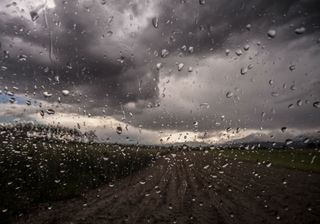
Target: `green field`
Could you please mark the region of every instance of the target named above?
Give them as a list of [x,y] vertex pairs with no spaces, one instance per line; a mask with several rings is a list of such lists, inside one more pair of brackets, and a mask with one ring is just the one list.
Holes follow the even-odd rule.
[[[7,138],[0,140],[0,217],[1,223],[8,223],[16,218],[20,214],[29,212],[31,207],[31,209],[41,203],[47,203],[49,208],[51,202],[77,197],[81,197],[82,194],[89,190],[129,175],[151,165],[156,159],[168,153],[169,149],[162,147],[131,146],[93,143],[86,143],[68,142],[30,138],[32,139],[14,138]],[[187,148],[186,151],[190,151],[194,150],[195,153],[210,153],[215,157],[222,159],[237,160],[259,163],[268,167],[282,167],[313,172],[320,172],[320,154],[319,150],[311,149],[255,150],[225,149],[209,149],[205,152],[198,149]],[[174,153],[181,151],[177,148],[171,146],[170,150]]]
[[20,140],[8,141],[3,141],[0,145],[0,217],[1,223],[9,222],[11,218],[25,212],[31,207],[43,202],[49,202],[66,199],[79,196],[88,190],[97,187],[102,184],[115,181],[117,179],[131,174],[151,164],[156,158],[158,154],[153,150],[148,150],[137,146],[131,147],[101,144],[69,143],[54,141],[42,141],[35,139],[26,141]]
[[264,149],[256,150],[249,150],[229,149],[223,150],[213,151],[214,156],[216,156],[245,161],[261,163],[270,166],[282,167],[287,168],[301,170],[305,171],[320,172],[320,151],[315,149],[292,149],[262,150]]

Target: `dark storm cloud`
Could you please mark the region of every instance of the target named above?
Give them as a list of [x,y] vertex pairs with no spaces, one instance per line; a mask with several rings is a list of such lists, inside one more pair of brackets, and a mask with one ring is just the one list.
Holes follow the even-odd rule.
[[[121,118],[123,112],[120,105],[128,105],[126,112],[133,111],[137,113],[132,122],[135,126],[142,124],[145,128],[157,129],[162,128],[182,130],[196,130],[192,123],[198,121],[200,131],[225,129],[230,126],[235,127],[242,126],[248,128],[276,128],[280,125],[293,125],[297,127],[319,127],[319,120],[311,102],[318,100],[319,93],[305,80],[309,78],[316,82],[315,68],[308,68],[312,74],[304,80],[298,76],[298,72],[291,74],[288,69],[289,63],[297,60],[297,55],[306,50],[310,51],[310,61],[303,61],[303,68],[307,68],[309,63],[314,65],[319,56],[319,50],[310,50],[319,37],[320,7],[316,0],[299,1],[295,0],[258,0],[238,1],[207,0],[205,5],[200,5],[198,0],[167,0],[156,3],[149,1],[109,1],[103,6],[97,1],[55,1],[56,7],[47,11],[45,19],[43,10],[35,23],[28,18],[13,16],[7,12],[0,16],[0,26],[2,49],[10,51],[10,57],[1,56],[1,63],[8,68],[2,75],[0,86],[19,86],[21,92],[27,87],[31,93],[34,85],[44,86],[46,90],[37,90],[37,97],[42,98],[42,91],[52,92],[55,96],[47,100],[54,100],[61,95],[61,90],[68,89],[75,93],[75,97],[63,98],[64,103],[74,104],[96,115],[100,114],[104,105],[107,105],[107,113]],[[218,59],[224,57],[224,49],[230,49],[233,58],[235,49],[242,48],[247,43],[253,44],[260,39],[269,51],[283,57],[276,71],[272,55],[264,56],[260,48],[258,52],[265,61],[253,60],[256,70],[250,74],[258,81],[251,85],[248,78],[245,82],[238,77],[231,81],[224,81],[224,75],[239,73],[241,64],[250,63],[247,57],[237,64],[225,63],[225,69],[219,68],[220,76],[216,75],[219,65],[209,61],[205,66],[216,65],[208,70],[217,76],[212,80],[209,75],[199,74],[196,81],[203,82],[204,87],[200,87],[195,92],[193,107],[188,108],[188,103],[178,108],[180,99],[175,92],[170,102],[166,102],[156,110],[147,106],[153,107],[158,101],[166,101],[168,96],[162,100],[159,88],[159,72],[155,69],[156,63],[161,62],[171,69],[176,71],[178,60],[196,67],[203,59],[215,55]],[[294,80],[307,84],[293,94],[286,92],[274,99],[270,96],[272,91],[278,91],[282,83]],[[289,103],[295,104],[298,99],[310,100],[309,105],[296,109],[293,116],[287,116]],[[237,87],[245,92],[240,94],[241,100],[233,104],[231,100],[225,98],[226,92]],[[167,77],[177,79],[193,76],[186,69],[182,72],[168,72]],[[48,55],[32,55],[27,52],[36,47],[48,52],[52,50],[51,61]],[[155,5],[153,11],[146,15],[147,26],[138,26],[144,21],[134,20],[145,13],[150,5]],[[214,88],[219,89],[214,96],[210,91],[200,94],[201,88],[211,89],[210,82],[214,82]],[[273,78],[279,82],[277,90],[269,89],[268,80]],[[275,29],[277,34],[275,39],[269,41],[266,32],[270,29]],[[182,45],[195,47],[193,54],[181,50]],[[159,55],[162,49],[168,49],[171,53],[163,60]],[[307,31],[301,35],[295,34],[294,29],[304,26]],[[211,107],[207,109],[199,109],[199,103],[210,102]],[[154,28],[151,21],[153,17],[159,18],[159,28]],[[299,39],[303,41],[292,50],[288,46]],[[27,54],[28,58],[25,62],[18,59],[21,54]],[[189,86],[177,85],[176,88],[186,91]],[[21,38],[24,49],[20,46],[14,38]],[[266,118],[261,119],[261,113],[266,111]],[[54,79],[58,74],[60,78],[59,84]],[[250,32],[246,28],[246,24],[251,24]],[[307,96],[313,90],[313,97]],[[133,27],[139,27],[133,31],[129,31]],[[278,78],[273,73],[281,73]],[[256,94],[263,89],[261,95]],[[271,109],[276,109],[274,115]],[[226,118],[221,120],[223,114]]]
[[[158,38],[158,42],[149,43],[160,48],[165,46],[174,51],[183,45],[189,45],[197,47],[195,53],[204,54],[208,54],[211,47],[215,50],[224,50],[229,39],[241,33],[248,33],[247,38],[249,39],[261,36],[265,37],[268,29],[281,27],[283,25],[288,25],[285,27],[286,35],[282,35],[283,42],[296,37],[290,34],[298,27],[302,26],[306,27],[306,34],[311,34],[315,32],[319,32],[320,11],[320,7],[317,1],[304,1],[290,0],[280,1],[274,0],[268,1],[264,0],[252,1],[251,0],[245,1],[233,0],[226,3],[223,1],[212,0],[206,1],[206,5],[201,5],[196,1],[163,1],[161,5],[161,13],[159,13],[159,32],[149,29],[150,34],[146,38],[163,33],[163,38]],[[233,41],[232,45],[227,47],[236,46],[244,40]],[[250,34],[246,29],[247,24],[251,25]],[[293,23],[293,27],[289,27],[289,23]],[[290,33],[286,32],[290,29]]]
[[[7,50],[10,54],[9,58],[2,57],[2,62],[8,67],[3,85],[15,82],[18,86],[30,89],[35,85],[39,86],[44,85],[47,91],[61,95],[59,91],[83,85],[87,92],[81,93],[93,100],[85,105],[93,108],[103,106],[107,102],[110,107],[117,107],[121,103],[155,98],[157,94],[156,87],[156,82],[150,81],[155,77],[145,77],[148,72],[152,70],[131,56],[133,54],[118,43],[109,39],[107,31],[112,29],[110,18],[113,14],[107,15],[101,5],[94,4],[90,5],[90,13],[86,9],[86,5],[80,5],[76,0],[65,3],[56,1],[56,8],[47,11],[46,22],[42,11],[38,20],[33,23],[25,18],[11,18],[8,14],[2,15],[0,29],[4,35],[10,38],[20,38],[26,45],[27,51],[34,46],[39,46],[48,51],[52,51],[52,61],[46,64],[38,60],[36,55],[29,55],[18,49],[12,50],[15,46],[14,39],[11,46],[6,44],[3,39],[3,50]],[[48,83],[48,78],[54,79],[58,75],[61,83]],[[26,61],[19,61],[19,56],[25,54],[29,56]],[[102,37],[105,50],[98,48]],[[75,104],[75,99],[66,98],[67,102]],[[139,92],[139,83],[145,87],[143,92]],[[117,8],[121,9],[124,3],[118,2]],[[135,14],[140,12],[137,8],[133,5]],[[95,52],[89,49],[94,46],[98,47]],[[16,72],[16,76],[9,75]],[[99,24],[94,24],[99,20]]]

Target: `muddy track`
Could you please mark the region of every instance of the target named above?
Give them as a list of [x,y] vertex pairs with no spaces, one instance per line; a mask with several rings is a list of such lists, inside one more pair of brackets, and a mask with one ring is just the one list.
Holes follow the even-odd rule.
[[320,174],[314,174],[281,168],[269,167],[259,164],[236,161],[228,161],[222,158],[217,158],[199,153],[188,152],[170,155],[160,159],[149,167],[131,176],[87,193],[84,197],[66,201],[54,203],[49,211],[47,205],[43,205],[27,216],[22,218],[18,223],[31,223],[35,224],[42,223],[50,224],[79,223],[83,224],[116,223],[245,223],[320,223]]

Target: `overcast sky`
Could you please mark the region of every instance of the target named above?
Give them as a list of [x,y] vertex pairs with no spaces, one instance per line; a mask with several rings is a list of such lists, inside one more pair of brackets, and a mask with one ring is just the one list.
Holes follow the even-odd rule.
[[[114,141],[128,141],[152,144],[177,142],[194,141],[214,143],[243,138],[273,141],[307,135],[320,137],[320,68],[320,5],[317,0],[231,0],[227,2],[222,0],[107,0],[18,0],[14,1],[2,0],[0,4],[0,122],[32,121],[76,127],[78,122],[86,129],[95,129],[101,139],[110,139]],[[39,110],[55,109],[56,113],[42,118]],[[122,126],[123,132],[120,136],[115,131],[118,126]],[[281,127],[288,127],[285,131],[281,131]]]

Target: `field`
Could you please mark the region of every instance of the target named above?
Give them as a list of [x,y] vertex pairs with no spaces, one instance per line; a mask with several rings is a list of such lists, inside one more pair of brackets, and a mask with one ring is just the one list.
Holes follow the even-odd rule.
[[50,202],[72,198],[81,196],[81,194],[104,183],[110,183],[122,177],[127,176],[147,166],[154,161],[157,155],[155,151],[143,149],[138,147],[130,148],[114,145],[92,144],[78,143],[55,141],[50,142],[33,139],[26,141],[18,140],[2,143],[0,149],[0,207],[1,211],[0,216],[1,223],[11,221],[13,216],[17,216],[29,211],[31,207],[43,202]]
[[15,139],[15,141],[2,141],[0,155],[0,193],[1,223],[172,223],[320,223],[320,197],[319,150],[247,150],[187,149],[181,150],[175,149],[112,145],[94,143],[90,144],[55,141],[40,141],[36,139],[23,140]]
[[234,150],[221,150],[213,152],[215,156],[221,156],[227,158],[245,161],[250,162],[255,162],[264,164],[268,166],[273,166],[306,171],[312,171],[320,173],[320,154],[319,150],[309,149],[294,149],[278,150],[280,149],[274,150],[240,150],[236,149]]

